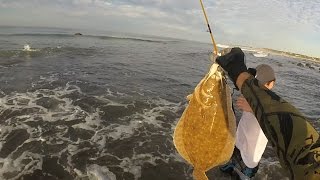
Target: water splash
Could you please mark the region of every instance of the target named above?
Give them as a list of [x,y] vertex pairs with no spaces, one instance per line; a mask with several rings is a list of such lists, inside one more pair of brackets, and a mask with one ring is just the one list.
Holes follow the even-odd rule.
[[253,56],[258,57],[267,57],[268,55],[268,53],[264,53],[264,52],[259,51],[255,53],[254,52]]
[[23,51],[33,52],[34,51],[39,51],[36,49],[32,49],[30,45],[29,44],[25,44],[24,47]]

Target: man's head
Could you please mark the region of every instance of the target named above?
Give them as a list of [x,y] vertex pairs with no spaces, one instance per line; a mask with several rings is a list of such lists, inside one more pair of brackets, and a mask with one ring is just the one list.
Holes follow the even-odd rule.
[[266,88],[271,89],[273,88],[275,81],[275,74],[273,68],[266,64],[261,64],[256,67],[256,73],[255,78],[258,80],[260,84],[265,86]]

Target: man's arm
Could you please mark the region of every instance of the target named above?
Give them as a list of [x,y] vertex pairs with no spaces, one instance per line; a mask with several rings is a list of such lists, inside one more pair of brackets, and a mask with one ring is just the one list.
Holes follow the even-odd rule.
[[246,72],[243,72],[237,77],[236,84],[250,105],[261,127],[269,141],[271,142],[279,158],[281,165],[289,171],[291,178],[299,180],[302,179],[320,179],[320,145],[319,134],[302,114],[293,106],[268,89],[261,87],[256,79]]

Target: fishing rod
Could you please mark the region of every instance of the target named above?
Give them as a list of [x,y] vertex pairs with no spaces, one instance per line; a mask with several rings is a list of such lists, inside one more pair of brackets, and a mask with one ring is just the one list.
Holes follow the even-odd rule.
[[208,19],[204,6],[202,0],[200,0],[200,2],[204,16],[208,27],[208,30],[210,34],[211,39],[213,46],[213,53],[217,55],[218,55],[218,49],[213,36],[210,25]]
[[241,170],[240,170],[236,167],[234,167],[235,172],[239,175],[240,179],[241,180],[250,180],[250,178],[242,173]]
[[[204,16],[208,27],[208,30],[210,34],[211,39],[213,46],[213,53],[217,55],[218,55],[218,49],[213,36],[210,25],[208,19],[204,6],[202,0],[200,0],[200,2]],[[241,180],[250,180],[250,178],[245,175],[236,167],[234,167],[235,172],[238,174]]]

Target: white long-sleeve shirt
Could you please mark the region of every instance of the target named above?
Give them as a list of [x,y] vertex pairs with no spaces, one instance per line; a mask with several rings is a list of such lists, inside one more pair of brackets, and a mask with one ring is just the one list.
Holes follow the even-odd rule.
[[253,168],[257,166],[261,158],[266,147],[268,141],[261,128],[256,118],[253,113],[244,111],[238,125],[236,133],[236,147],[240,150],[241,154],[241,156],[244,162],[249,168]]

